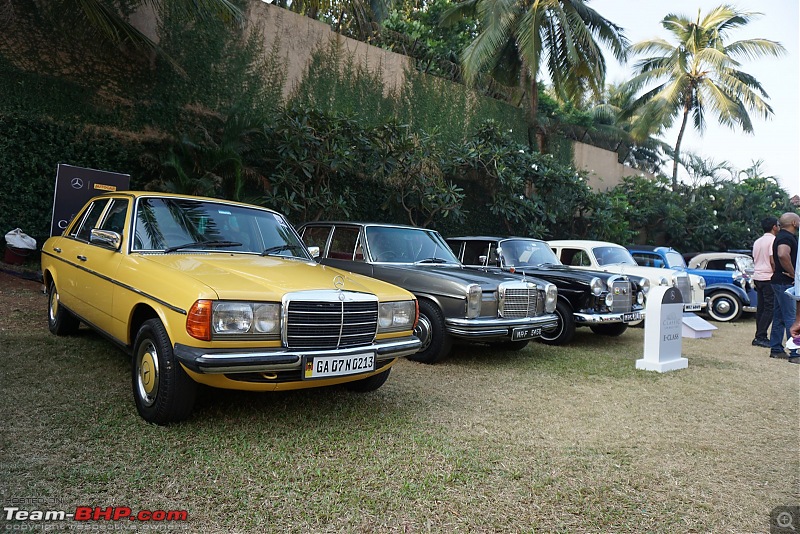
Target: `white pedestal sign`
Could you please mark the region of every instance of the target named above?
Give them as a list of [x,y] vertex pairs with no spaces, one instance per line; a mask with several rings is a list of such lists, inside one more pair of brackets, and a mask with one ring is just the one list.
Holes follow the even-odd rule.
[[681,356],[682,348],[683,302],[680,291],[672,287],[658,286],[650,289],[647,296],[644,347],[644,357],[636,361],[636,369],[664,372],[687,368],[689,361]]

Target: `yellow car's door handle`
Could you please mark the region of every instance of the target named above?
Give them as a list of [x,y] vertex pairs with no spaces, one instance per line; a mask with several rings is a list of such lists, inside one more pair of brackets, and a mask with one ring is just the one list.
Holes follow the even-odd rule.
[[87,257],[82,255],[78,255],[77,258],[78,260],[82,261],[86,261],[87,259]]

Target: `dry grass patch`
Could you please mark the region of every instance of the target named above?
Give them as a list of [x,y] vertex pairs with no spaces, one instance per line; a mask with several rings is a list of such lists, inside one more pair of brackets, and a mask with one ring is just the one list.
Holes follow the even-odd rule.
[[112,344],[85,329],[76,337],[57,338],[46,331],[45,300],[39,285],[0,275],[0,306],[12,312],[0,315],[2,410],[7,419],[1,439],[0,488],[4,497],[59,497],[74,505],[129,506],[134,509],[188,509],[191,530],[207,532],[291,531],[300,532],[500,532],[766,532],[772,507],[797,503],[800,470],[797,414],[800,383],[797,366],[767,358],[767,350],[751,347],[753,320],[721,325],[710,340],[683,340],[689,369],[663,374],[635,370],[634,361],[642,355],[643,329],[631,329],[619,338],[602,338],[582,329],[568,348],[532,344],[521,352],[502,352],[474,346],[458,346],[450,359],[432,367],[401,360],[384,388],[361,396],[337,389],[263,395],[204,389],[192,420],[165,428],[148,425],[137,417],[130,393],[128,360]]

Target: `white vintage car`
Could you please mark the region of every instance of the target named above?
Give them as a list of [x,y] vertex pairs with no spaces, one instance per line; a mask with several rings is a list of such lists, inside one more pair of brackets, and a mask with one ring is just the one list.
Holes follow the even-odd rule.
[[555,240],[547,242],[563,264],[575,267],[603,271],[627,276],[633,279],[639,278],[642,286],[647,288],[660,285],[673,286],[680,290],[684,300],[684,311],[693,312],[701,311],[707,305],[704,297],[705,281],[701,277],[670,269],[639,266],[625,247],[610,242],[587,240]]

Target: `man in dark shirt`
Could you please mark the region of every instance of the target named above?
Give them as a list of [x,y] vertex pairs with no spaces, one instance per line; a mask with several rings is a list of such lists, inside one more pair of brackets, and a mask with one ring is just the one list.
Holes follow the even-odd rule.
[[[788,211],[779,218],[780,229],[773,243],[773,255],[775,266],[775,270],[770,282],[774,293],[774,303],[773,322],[770,340],[770,356],[774,358],[782,358],[786,357],[783,347],[784,334],[789,338],[789,330],[795,318],[796,307],[794,299],[786,294],[786,290],[793,286],[795,274],[795,265],[798,253],[798,241],[797,236],[800,225],[800,215]],[[789,354],[792,364],[799,360],[797,349],[792,349]]]

